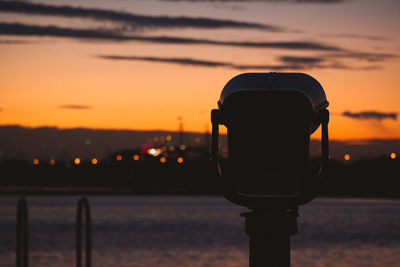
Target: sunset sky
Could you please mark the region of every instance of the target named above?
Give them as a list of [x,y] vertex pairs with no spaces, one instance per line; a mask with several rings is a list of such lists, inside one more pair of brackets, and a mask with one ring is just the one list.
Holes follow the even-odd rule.
[[203,132],[209,123],[210,110],[217,107],[220,92],[228,80],[242,72],[302,72],[310,74],[320,82],[326,92],[331,112],[330,137],[338,140],[380,138],[400,138],[400,124],[398,118],[400,110],[400,0],[261,0],[257,1],[151,0],[101,1],[90,0],[86,1],[32,1],[16,2],[0,1],[0,125],[14,124],[33,127],[43,126],[99,128],[103,129],[178,130],[177,118],[181,116],[186,130]]

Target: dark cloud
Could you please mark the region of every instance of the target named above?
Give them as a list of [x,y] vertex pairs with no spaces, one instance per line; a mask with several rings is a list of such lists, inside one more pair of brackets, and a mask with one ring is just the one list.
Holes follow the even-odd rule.
[[92,109],[92,107],[87,105],[63,105],[59,106],[59,108],[64,109],[80,109],[78,110],[87,109]]
[[341,62],[336,61],[335,57],[331,55],[319,55],[321,56],[309,57],[283,56],[278,58],[279,61],[285,64],[290,64],[292,67],[292,69],[304,69],[329,69],[352,70],[378,70],[382,67],[377,65],[372,65],[360,66],[358,63],[358,66],[354,66],[346,65]]
[[[310,59],[316,61],[338,58],[346,58],[372,62],[381,62],[395,58],[399,58],[399,55],[387,53],[372,53],[347,50],[339,47],[316,42],[308,41],[255,42],[223,41],[208,39],[201,39],[180,37],[158,36],[152,36],[126,35],[122,34],[117,31],[110,31],[98,29],[82,29],[66,28],[54,26],[39,26],[22,24],[16,23],[12,24],[6,23],[0,23],[0,35],[29,36],[39,36],[58,37],[80,39],[87,39],[109,41],[132,41],[152,43],[165,44],[205,45],[226,46],[249,48],[268,48],[292,50],[306,50],[313,51],[332,52],[329,54],[322,55],[315,59]],[[304,61],[307,58],[294,58],[285,57],[281,61],[296,60]],[[330,67],[342,65],[340,63],[336,63]],[[378,69],[375,65],[372,69]]]
[[0,34],[3,35],[28,36],[36,36],[63,37],[81,39],[94,39],[103,40],[126,41],[130,39],[127,37],[111,31],[79,29],[64,28],[53,26],[38,26],[28,25],[16,23],[12,24],[6,23],[0,23]]
[[336,37],[344,38],[359,39],[369,40],[376,41],[383,41],[391,39],[386,37],[380,36],[369,35],[355,34],[345,33],[343,34],[321,34],[321,36]]
[[321,57],[302,57],[286,56],[282,56],[278,59],[281,59],[279,60],[286,63],[297,64],[315,64],[323,62],[325,60]]
[[346,111],[341,114],[344,116],[356,119],[368,119],[379,120],[388,119],[397,120],[398,113],[387,113],[376,111],[372,111],[354,112]]
[[30,41],[22,40],[0,40],[0,44],[22,44],[31,43]]
[[384,68],[383,67],[379,65],[375,65],[359,66],[351,66],[343,64],[344,63],[337,62],[333,61],[335,62],[331,62],[331,63],[324,66],[320,66],[320,68],[331,69],[347,70],[366,71],[380,70]]
[[368,70],[378,68],[373,66],[365,67],[352,67],[329,62],[325,63],[323,59],[308,57],[291,57],[287,56],[279,57],[278,60],[281,64],[270,65],[272,64],[258,65],[235,64],[230,62],[225,62],[206,60],[202,60],[190,58],[167,58],[148,56],[131,56],[109,55],[98,55],[97,58],[109,60],[122,61],[140,61],[151,62],[166,63],[178,65],[185,65],[205,67],[215,68],[216,67],[223,67],[240,70],[251,70],[274,71],[299,70],[322,69],[333,68],[337,69]]
[[125,41],[131,41],[162,44],[201,45],[228,46],[246,48],[267,48],[291,50],[300,50],[326,52],[323,54],[312,57],[304,57],[284,56],[279,59],[284,65],[284,69],[288,64],[293,69],[327,68],[359,70],[376,70],[382,68],[376,65],[351,67],[343,64],[337,59],[346,58],[370,62],[380,62],[399,57],[399,55],[384,53],[372,53],[353,51],[348,50],[338,47],[316,42],[298,41],[266,42],[255,42],[223,41],[208,39],[200,39],[185,37],[153,36],[124,35],[116,31],[111,31],[96,29],[81,29],[65,28],[53,26],[38,26],[22,24],[18,24],[0,23],[0,35],[29,36],[41,36],[70,38],[84,40],[91,40],[114,41],[120,42]]
[[181,65],[201,66],[210,67],[230,67],[234,65],[227,63],[214,61],[200,60],[193,59],[189,58],[166,58],[154,57],[132,56],[127,56],[105,55],[99,55],[98,58],[110,60],[114,60],[137,61],[157,62],[162,63],[171,63]]
[[336,59],[344,58],[355,59],[361,61],[366,61],[372,63],[380,62],[399,57],[400,56],[392,54],[376,53],[365,53],[349,51],[342,51],[340,52],[324,54],[318,56],[312,57],[281,56],[279,59],[281,62],[288,63],[295,65],[309,65],[315,68],[347,69],[350,70],[375,70],[382,69],[382,67],[378,65],[369,65],[363,66],[359,64],[356,66],[345,65]]
[[182,37],[156,36],[127,36],[114,31],[80,29],[65,28],[53,26],[38,26],[15,23],[14,24],[4,23],[0,23],[0,34],[5,35],[28,36],[38,36],[61,37],[80,39],[91,39],[115,41],[134,41],[154,43],[169,44],[203,45],[231,46],[235,47],[256,48],[272,48],[296,50],[330,51],[344,51],[341,48],[320,43],[315,42],[299,41],[265,42],[248,42],[222,41],[207,39],[186,38]]
[[338,51],[338,52],[322,54],[317,57],[303,57],[287,56],[283,56],[279,59],[284,62],[296,63],[307,64],[316,63],[320,63],[324,61],[333,61],[336,59],[344,58],[353,59],[370,62],[381,62],[395,58],[399,58],[399,55],[395,54],[385,53],[376,53],[360,52],[347,50]]
[[371,62],[381,62],[390,59],[398,58],[400,56],[396,54],[384,53],[370,53],[366,52],[348,51],[339,51],[341,52],[326,55],[327,58],[347,58],[361,60]]
[[266,70],[264,71],[271,70],[279,70],[298,69],[302,69],[302,67],[298,65],[286,64],[288,65],[247,65],[235,64],[227,62],[212,61],[204,60],[200,60],[189,58],[166,58],[154,57],[132,56],[127,56],[105,55],[98,56],[98,58],[110,60],[140,61],[154,62],[163,63],[167,63],[181,65],[199,66],[206,67],[224,67],[241,70],[247,69]]
[[[346,2],[346,0],[286,0],[287,1],[291,2],[300,3],[317,3],[330,4]],[[278,1],[284,2],[285,0],[277,0]],[[271,0],[269,1],[273,1],[275,0]]]
[[10,1],[0,1],[0,12],[7,12],[29,14],[59,16],[66,17],[89,18],[95,20],[117,22],[129,26],[133,29],[142,28],[172,28],[170,27],[183,28],[187,27],[196,28],[205,28],[209,29],[224,28],[247,28],[265,30],[273,32],[282,32],[286,30],[277,26],[254,23],[250,23],[241,21],[206,18],[180,17],[156,16],[139,15],[130,13],[109,10],[89,8],[85,8],[66,6],[56,6],[26,2]]
[[281,3],[305,3],[326,4],[333,4],[345,2],[347,0],[163,0],[161,1],[176,2],[216,2],[221,3],[236,2],[234,3],[243,2],[252,2]]
[[290,70],[297,69],[303,70],[312,69],[330,69],[353,70],[373,70],[380,69],[380,67],[375,65],[369,66],[358,66],[356,67],[343,64],[323,55],[316,57],[306,57],[286,56],[282,56],[277,59],[282,63],[291,66]]

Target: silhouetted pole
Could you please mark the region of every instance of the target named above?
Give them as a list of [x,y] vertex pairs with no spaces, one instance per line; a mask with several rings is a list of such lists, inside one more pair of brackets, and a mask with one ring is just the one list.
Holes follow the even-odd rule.
[[246,220],[246,232],[249,237],[249,267],[290,267],[290,236],[297,233],[297,208],[292,210],[265,210],[261,209],[248,212],[242,214]]
[[28,251],[29,247],[29,243],[28,220],[28,212],[27,203],[25,197],[21,197],[18,201],[17,214],[16,238],[16,267],[28,267],[29,261],[29,255]]
[[91,248],[92,244],[91,221],[90,208],[89,203],[85,195],[79,199],[77,207],[76,228],[76,267],[82,267],[82,214],[84,211],[86,223],[85,228],[85,246],[86,244],[85,251],[85,257],[86,267],[91,267]]

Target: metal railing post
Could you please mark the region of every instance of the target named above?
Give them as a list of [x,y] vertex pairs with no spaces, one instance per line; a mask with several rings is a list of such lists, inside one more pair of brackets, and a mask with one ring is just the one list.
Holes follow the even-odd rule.
[[16,238],[16,267],[28,267],[29,261],[29,243],[28,220],[28,212],[27,203],[25,197],[21,197],[18,201],[17,212]]
[[82,267],[82,213],[84,209],[85,219],[86,223],[85,228],[86,235],[85,236],[85,257],[86,267],[91,267],[91,245],[92,240],[91,231],[91,221],[90,208],[89,203],[85,195],[78,200],[77,212],[76,223],[76,267]]

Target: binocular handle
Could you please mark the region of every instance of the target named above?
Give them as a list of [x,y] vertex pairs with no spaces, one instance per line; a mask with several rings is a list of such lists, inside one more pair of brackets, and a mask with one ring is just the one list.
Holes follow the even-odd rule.
[[[321,123],[321,129],[322,133],[321,140],[321,160],[318,174],[310,176],[312,183],[306,186],[308,187],[302,195],[298,197],[293,201],[289,201],[297,205],[301,205],[310,201],[316,197],[319,192],[322,185],[325,181],[329,157],[329,140],[328,133],[329,111],[325,109],[318,112],[317,118]],[[240,205],[245,205],[250,202],[257,202],[257,201],[246,199],[237,192],[230,192],[229,190],[234,190],[228,180],[227,176],[222,170],[219,157],[219,124],[221,124],[220,112],[218,108],[211,111],[212,133],[212,138],[211,157],[213,168],[218,176],[229,183],[223,185],[229,188],[227,194],[225,196],[231,201]]]
[[222,171],[219,160],[219,123],[220,125],[219,110],[214,108],[211,112],[212,132],[212,138],[211,153],[211,157],[213,168],[216,172],[218,176],[222,176]]
[[309,202],[315,198],[318,194],[322,186],[326,180],[327,168],[330,155],[329,154],[329,139],[328,132],[329,114],[328,110],[325,109],[320,111],[317,118],[321,123],[321,156],[320,167],[317,175],[312,175],[312,181],[310,185],[308,185],[309,190],[306,190],[305,192],[298,201],[298,206]]
[[330,156],[329,153],[329,142],[328,131],[329,115],[329,111],[327,110],[322,110],[319,115],[321,122],[322,133],[321,142],[321,164],[318,176],[324,176],[326,173],[328,161]]

